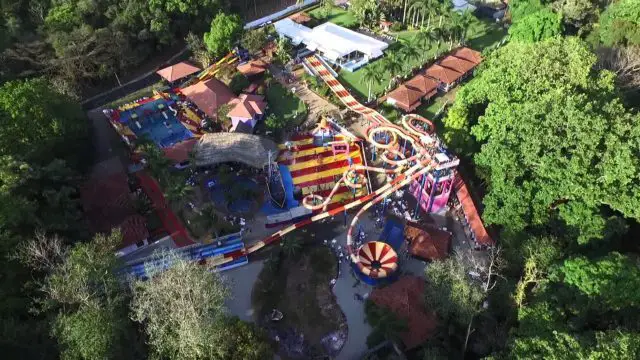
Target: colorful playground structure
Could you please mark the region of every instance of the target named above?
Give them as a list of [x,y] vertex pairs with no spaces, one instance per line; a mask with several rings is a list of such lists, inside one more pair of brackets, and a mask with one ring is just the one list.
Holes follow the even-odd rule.
[[[405,118],[402,127],[393,124],[376,111],[361,104],[340,84],[322,62],[312,55],[304,59],[304,63],[326,82],[332,90],[348,108],[366,117],[372,124],[367,130],[367,139],[370,145],[382,152],[382,160],[389,168],[372,167],[353,162],[341,167],[341,171],[330,169],[328,175],[336,177],[329,183],[333,186],[313,191],[308,190],[303,200],[303,206],[314,212],[312,216],[282,229],[248,248],[246,254],[252,253],[280,239],[286,234],[310,224],[342,213],[354,208],[362,206],[351,222],[347,234],[347,250],[355,269],[370,279],[381,279],[393,275],[397,266],[397,258],[392,249],[376,242],[369,242],[356,249],[354,245],[353,230],[357,224],[361,215],[394,192],[421,179],[424,184],[429,179],[428,175],[438,170],[439,174],[449,174],[460,162],[449,155],[434,134],[433,123],[416,115]],[[394,178],[382,187],[345,204],[332,205],[337,203],[333,200],[340,188],[353,189],[364,189],[366,181],[364,176],[358,176],[365,171],[384,173]],[[295,138],[301,143],[289,144],[297,147],[297,156],[291,159],[282,158],[289,165],[315,160],[316,152],[304,153],[306,147],[315,140],[311,136],[306,138]],[[231,256],[211,259],[214,265],[221,265],[235,260]],[[338,156],[343,154],[334,154],[334,148],[327,149],[327,157]],[[318,180],[316,174],[310,181]],[[311,158],[299,158],[313,154]],[[341,145],[339,151],[345,150]],[[322,165],[316,162],[315,166]],[[304,184],[310,186],[316,184]]]
[[[364,140],[346,134],[341,130],[337,131],[323,121],[310,135],[297,135],[281,146],[277,161],[287,193],[292,195],[295,188],[303,194],[300,203],[288,194],[286,211],[273,215],[273,224],[281,224],[296,221],[247,248],[243,247],[229,251],[199,253],[194,260],[205,261],[210,265],[225,269],[245,262],[248,255],[281,239],[284,235],[315,222],[333,217],[359,207],[348,228],[346,248],[355,271],[373,283],[393,276],[397,268],[397,254],[393,247],[384,241],[369,241],[356,248],[354,238],[354,232],[360,217],[372,207],[384,201],[388,196],[405,187],[416,197],[418,205],[427,212],[436,212],[444,209],[453,188],[466,190],[456,178],[455,169],[460,161],[449,154],[435,133],[435,128],[429,120],[414,114],[403,116],[402,127],[392,123],[375,110],[362,105],[344,88],[322,61],[312,55],[302,60],[304,64],[323,80],[346,106],[366,118],[370,123]],[[368,166],[363,152],[365,140],[373,149],[374,153],[381,152],[380,158],[384,167]],[[387,175],[388,183],[377,189],[372,189],[366,173],[381,173]],[[228,55],[219,62],[202,72],[198,77],[203,80],[216,74],[218,65],[225,61],[236,61]],[[488,243],[492,242],[480,222],[483,233],[475,240]],[[477,219],[468,218],[472,228],[480,220],[476,213]],[[470,203],[461,201],[463,208]]]

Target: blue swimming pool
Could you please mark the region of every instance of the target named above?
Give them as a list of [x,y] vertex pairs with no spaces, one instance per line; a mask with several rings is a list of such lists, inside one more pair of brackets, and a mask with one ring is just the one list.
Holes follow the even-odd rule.
[[147,137],[155,143],[161,148],[170,147],[177,143],[190,138],[194,136],[178,119],[170,108],[176,109],[175,101],[171,100],[159,99],[144,104],[134,109],[120,113],[120,121],[129,127],[138,138],[142,138]]

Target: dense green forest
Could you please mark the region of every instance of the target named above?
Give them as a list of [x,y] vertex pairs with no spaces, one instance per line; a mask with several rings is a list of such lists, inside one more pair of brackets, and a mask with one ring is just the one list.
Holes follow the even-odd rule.
[[[445,141],[471,166],[484,193],[484,221],[494,229],[500,249],[490,252],[496,266],[484,283],[472,282],[454,258],[427,267],[427,301],[440,317],[439,331],[418,356],[428,359],[442,358],[547,359],[640,359],[640,244],[638,238],[640,209],[640,0],[597,1],[587,0],[511,0],[509,39],[505,46],[487,51],[475,78],[462,86],[442,122]],[[78,1],[4,0],[0,2],[0,250],[0,352],[6,359],[266,359],[272,352],[262,331],[225,314],[222,307],[229,290],[209,269],[173,259],[178,265],[148,281],[125,287],[116,276],[117,262],[113,252],[121,234],[92,237],[83,224],[78,190],[92,161],[88,123],[75,98],[119,72],[137,67],[173,45],[182,43],[189,32],[202,41],[211,57],[229,47],[223,40],[240,36],[239,19],[227,10],[234,5],[222,0],[182,1]],[[440,1],[385,0],[383,4],[399,17],[408,6],[439,7]],[[377,12],[376,0],[351,0],[364,20]]]
[[177,43],[182,43],[189,32],[201,34],[206,30],[216,13],[226,10],[229,4],[226,0],[176,1],[117,0],[109,1],[8,0],[0,2],[0,80],[4,80],[43,75],[48,77],[57,90],[69,94],[79,96],[84,88],[98,85],[107,78],[113,81],[117,73],[140,66],[153,56]]
[[[640,82],[640,0],[622,0],[614,2],[517,0],[511,2],[510,43],[490,53],[474,79],[462,87],[444,119],[444,135],[448,143],[473,165],[475,172],[485,187],[483,220],[500,233],[501,261],[493,290],[488,292],[487,308],[473,307],[475,297],[452,294],[446,298],[456,305],[458,313],[477,308],[469,326],[478,330],[472,337],[473,352],[499,359],[637,359],[640,355],[640,304],[636,288],[640,283],[638,224],[640,217],[640,117],[638,113]],[[464,342],[464,336],[458,335],[433,342],[428,353],[449,352]],[[446,273],[443,294],[458,282],[453,272],[435,269],[427,269],[427,277]],[[470,320],[468,316],[462,321],[448,320],[462,334]],[[437,298],[430,303],[439,305]]]

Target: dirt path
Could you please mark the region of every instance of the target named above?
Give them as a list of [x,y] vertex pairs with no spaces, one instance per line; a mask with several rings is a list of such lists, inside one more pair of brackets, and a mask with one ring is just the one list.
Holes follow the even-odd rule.
[[307,106],[308,112],[307,118],[301,127],[307,127],[316,123],[321,115],[329,111],[338,110],[338,107],[323,98],[307,88],[306,86],[301,83],[299,78],[296,77],[292,83],[287,82],[281,69],[270,64],[270,71],[273,75],[275,79],[288,89],[291,90],[295,88],[295,95],[299,97],[305,104]]

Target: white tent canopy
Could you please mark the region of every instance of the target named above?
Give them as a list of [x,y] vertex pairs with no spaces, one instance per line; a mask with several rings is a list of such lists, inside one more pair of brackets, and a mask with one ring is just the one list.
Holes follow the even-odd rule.
[[388,44],[370,37],[328,22],[311,29],[286,18],[275,23],[274,25],[276,30],[280,36],[285,36],[290,39],[296,45],[303,43],[312,51],[318,50],[333,60],[337,58],[342,57],[357,51],[363,54],[370,59],[376,58],[382,56],[384,51],[388,46]]

